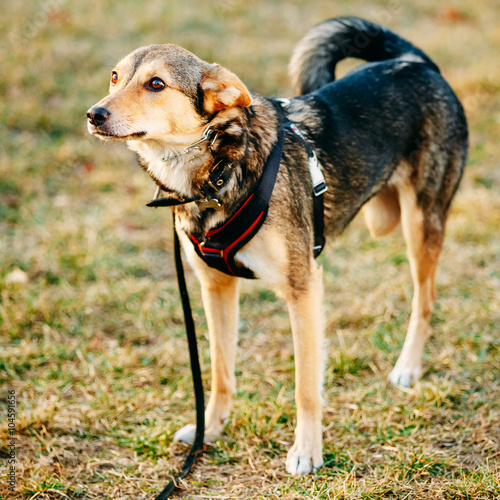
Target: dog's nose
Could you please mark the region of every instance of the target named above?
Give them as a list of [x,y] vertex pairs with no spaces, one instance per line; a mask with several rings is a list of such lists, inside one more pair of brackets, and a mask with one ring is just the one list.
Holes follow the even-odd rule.
[[87,111],[87,117],[91,124],[95,126],[100,126],[104,124],[110,114],[109,110],[103,107],[98,107],[94,106]]

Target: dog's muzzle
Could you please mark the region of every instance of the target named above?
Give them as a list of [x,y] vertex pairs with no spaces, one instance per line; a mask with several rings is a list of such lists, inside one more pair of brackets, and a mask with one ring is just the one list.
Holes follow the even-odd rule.
[[88,110],[87,115],[89,122],[93,125],[97,127],[102,126],[106,121],[110,115],[110,111],[103,107],[99,107],[93,106]]

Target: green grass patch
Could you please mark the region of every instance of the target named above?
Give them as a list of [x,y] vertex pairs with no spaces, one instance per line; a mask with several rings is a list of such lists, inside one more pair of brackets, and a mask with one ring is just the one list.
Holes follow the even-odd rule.
[[[285,473],[285,456],[292,442],[295,421],[293,349],[286,305],[256,282],[243,286],[235,406],[223,436],[208,449],[178,493],[178,498],[380,499],[500,499],[500,397],[499,370],[500,236],[499,161],[500,71],[495,64],[500,16],[495,0],[459,0],[452,7],[426,1],[409,4],[374,1],[246,2],[235,0],[209,2],[151,1],[147,3],[68,0],[64,2],[5,2],[0,20],[4,41],[0,79],[0,427],[1,443],[7,439],[6,390],[16,390],[17,488],[12,494],[0,480],[0,498],[21,500],[73,498],[138,500],[153,497],[181,465],[188,446],[171,442],[176,429],[194,421],[194,404],[182,313],[175,280],[169,211],[145,208],[155,187],[123,145],[105,145],[87,135],[85,111],[106,93],[109,70],[125,53],[147,43],[179,43],[206,60],[219,62],[238,74],[252,91],[285,97],[291,94],[286,68],[293,46],[311,25],[337,15],[358,15],[388,24],[430,54],[463,102],[471,130],[470,156],[464,179],[451,210],[437,278],[438,301],[431,320],[432,334],[425,351],[425,376],[414,388],[403,390],[389,386],[385,380],[403,344],[412,298],[410,271],[400,230],[374,242],[359,216],[337,240],[330,239],[319,261],[324,267],[327,332],[324,403],[324,466],[311,476],[295,479]],[[192,272],[187,270],[207,397],[210,389],[209,349],[199,287]],[[13,283],[10,278],[17,267],[26,274],[26,283]],[[1,444],[0,475],[5,478],[7,464]]]

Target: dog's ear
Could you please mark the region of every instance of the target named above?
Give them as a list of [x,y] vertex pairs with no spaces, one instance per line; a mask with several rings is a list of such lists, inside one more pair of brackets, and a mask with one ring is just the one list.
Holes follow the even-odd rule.
[[212,64],[203,75],[201,79],[200,86],[204,93],[204,106],[207,111],[211,113],[236,106],[249,106],[252,101],[251,95],[246,87],[240,79],[234,74],[225,68],[217,64]]

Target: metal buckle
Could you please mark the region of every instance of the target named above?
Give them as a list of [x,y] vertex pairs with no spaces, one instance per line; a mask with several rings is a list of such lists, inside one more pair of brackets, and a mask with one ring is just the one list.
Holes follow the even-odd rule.
[[200,210],[204,211],[208,209],[212,209],[219,210],[222,206],[222,205],[216,198],[212,198],[208,199],[206,198],[199,201],[198,200],[199,208]]
[[324,193],[327,189],[327,188],[323,174],[321,170],[319,162],[315,153],[313,151],[313,155],[308,159],[308,166],[311,177],[311,179],[313,186],[313,190],[316,197]]
[[211,257],[224,258],[224,250],[219,250],[219,252],[218,253],[205,251],[204,247],[206,243],[206,241],[204,241],[199,244],[199,248],[205,257]]
[[313,189],[315,196],[318,196],[322,194],[327,191],[327,187],[325,182],[313,187]]
[[[232,174],[233,168],[232,163],[227,163],[224,167],[223,171],[220,174],[219,178],[212,180],[209,173],[207,184],[216,192],[217,192],[227,185],[230,179],[230,175],[228,178],[228,174]],[[221,160],[213,167],[213,171],[221,164],[223,160]]]
[[291,103],[290,99],[286,98],[277,98],[276,100],[280,102],[280,103],[283,108],[287,108],[290,104]]

